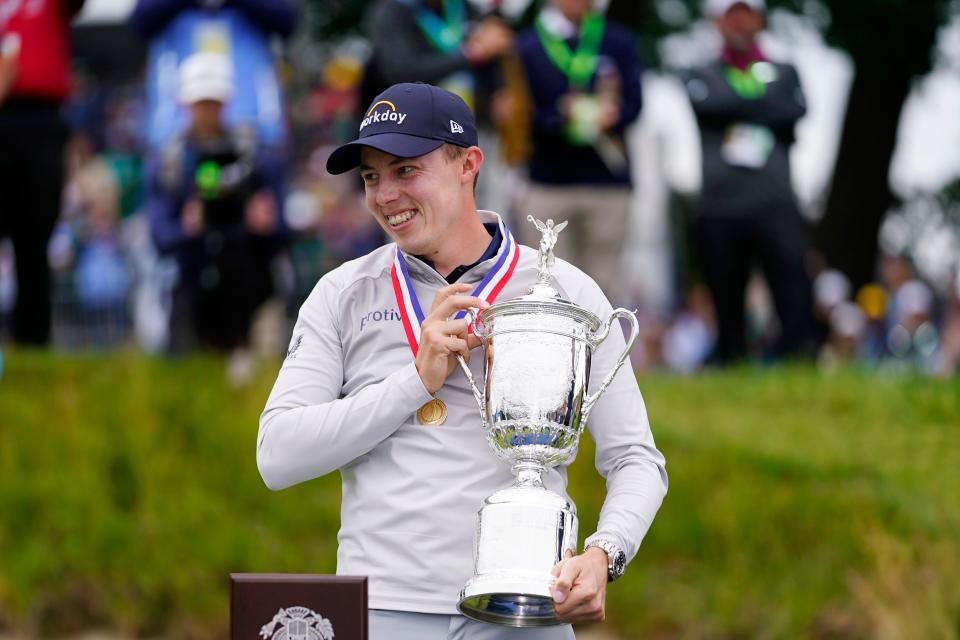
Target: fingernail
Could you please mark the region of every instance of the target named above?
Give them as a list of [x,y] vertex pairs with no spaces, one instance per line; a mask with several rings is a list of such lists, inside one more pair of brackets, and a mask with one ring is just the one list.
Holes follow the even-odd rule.
[[566,593],[562,590],[557,589],[554,593],[555,602],[560,603],[564,602],[566,598]]

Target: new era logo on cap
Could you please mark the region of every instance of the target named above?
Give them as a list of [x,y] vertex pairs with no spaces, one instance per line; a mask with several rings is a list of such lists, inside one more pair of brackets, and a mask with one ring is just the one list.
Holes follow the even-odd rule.
[[375,98],[361,122],[357,139],[343,145],[334,151],[327,160],[327,170],[332,174],[343,173],[359,165],[361,148],[365,146],[374,148],[398,157],[409,158],[421,156],[438,148],[445,143],[466,147],[478,145],[474,115],[459,96],[438,87],[422,83],[403,83],[392,86]]

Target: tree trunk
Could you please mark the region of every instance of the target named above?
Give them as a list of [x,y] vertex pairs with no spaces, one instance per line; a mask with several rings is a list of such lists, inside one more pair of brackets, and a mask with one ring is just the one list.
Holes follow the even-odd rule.
[[885,214],[895,201],[889,185],[889,168],[895,145],[901,109],[910,89],[911,77],[880,74],[871,69],[868,73],[857,71],[851,90],[834,174],[825,213],[816,230],[816,240],[830,267],[838,269],[847,275],[855,290],[875,278],[879,228]]
[[846,50],[854,59],[856,72],[848,104],[835,171],[824,217],[815,236],[830,266],[840,269],[849,277],[854,288],[875,279],[879,228],[885,214],[894,202],[889,183],[889,166],[895,146],[901,109],[910,91],[912,79],[928,72],[938,27],[946,17],[949,1],[943,0],[824,0],[832,15],[827,40]]

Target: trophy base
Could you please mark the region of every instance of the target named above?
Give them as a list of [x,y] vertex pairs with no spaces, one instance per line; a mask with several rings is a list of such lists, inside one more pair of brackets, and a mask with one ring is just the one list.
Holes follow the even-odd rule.
[[[479,513],[474,574],[461,591],[458,608],[463,615],[476,620],[513,627],[542,627],[562,624],[556,617],[551,588],[555,580],[550,571],[568,552],[576,550],[577,522],[574,505],[563,497],[538,485],[516,485],[497,492],[486,499]],[[521,469],[518,480],[522,483],[527,477],[527,471]]]
[[544,627],[562,624],[556,617],[553,597],[549,594],[549,585],[543,585],[542,593],[535,592],[542,590],[528,585],[523,585],[523,593],[512,593],[508,590],[522,586],[518,584],[491,583],[486,585],[478,584],[464,590],[458,609],[466,617],[480,621],[518,628]]

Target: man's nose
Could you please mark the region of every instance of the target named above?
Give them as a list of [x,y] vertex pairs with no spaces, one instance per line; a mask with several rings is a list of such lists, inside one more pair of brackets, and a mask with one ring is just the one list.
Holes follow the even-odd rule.
[[390,179],[381,179],[377,185],[376,200],[377,204],[382,206],[388,204],[393,201],[398,197],[398,191],[396,183]]

